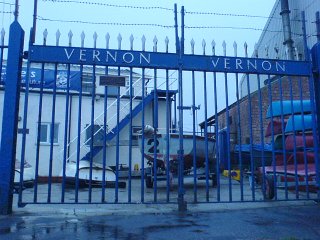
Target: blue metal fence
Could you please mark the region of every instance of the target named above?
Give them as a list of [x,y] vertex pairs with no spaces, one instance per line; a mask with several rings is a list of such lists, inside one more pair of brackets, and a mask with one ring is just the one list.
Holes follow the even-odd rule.
[[[190,42],[192,54],[184,54],[184,9],[181,10],[181,38],[178,33],[177,10],[175,6],[176,53],[168,53],[168,40],[165,41],[167,52],[157,52],[158,40],[154,39],[153,51],[133,51],[132,38],[130,51],[121,49],[121,34],[118,38],[118,49],[101,49],[96,47],[97,35],[94,35],[94,48],[84,48],[84,33],[80,47],[72,46],[73,33],[69,32],[69,46],[59,46],[59,32],[56,46],[47,46],[45,34],[43,45],[30,44],[27,57],[27,77],[30,81],[30,70],[36,67],[40,75],[40,85],[32,87],[27,80],[20,93],[19,75],[11,76],[13,68],[21,70],[21,46],[9,48],[18,51],[8,56],[6,83],[5,107],[16,103],[16,96],[24,96],[22,137],[21,150],[17,155],[21,161],[21,171],[19,185],[19,205],[48,203],[52,204],[99,203],[107,204],[124,203],[178,203],[179,210],[185,210],[188,203],[251,202],[250,201],[319,199],[319,160],[318,152],[319,136],[317,128],[319,121],[317,107],[319,103],[318,68],[319,46],[315,46],[312,51],[312,62],[308,57],[303,61],[293,61],[274,59],[249,58],[245,47],[245,57],[237,57],[237,44],[234,44],[235,56],[227,56],[225,43],[223,56],[216,56],[214,41],[212,46],[213,52],[206,55],[206,42],[202,43],[203,55],[194,54],[194,41]],[[15,157],[15,139],[18,123],[16,119],[19,113],[18,107],[4,109],[1,148],[1,164],[13,164]],[[0,167],[0,171],[7,176],[1,183],[1,191],[6,191],[7,195],[1,195],[1,206],[3,214],[7,211],[11,194],[13,168]],[[117,96],[110,96],[109,92],[116,87],[101,85],[100,76],[116,79],[123,78],[127,84],[116,88]],[[35,167],[30,174],[34,181],[32,188],[24,189],[24,183],[27,177],[24,165],[27,159]],[[52,89],[45,88],[46,74],[49,70],[54,72]],[[239,78],[243,78],[248,94],[240,96]],[[12,26],[11,36],[23,35],[16,22]],[[197,112],[202,114],[201,133],[197,130]],[[78,77],[75,90],[72,76],[75,71]],[[15,65],[10,65],[10,57],[15,58]],[[191,110],[192,118],[188,119],[187,110]],[[37,141],[34,147],[32,133]],[[6,144],[11,137],[13,145]],[[62,83],[66,88],[57,88]],[[10,92],[11,87],[19,92]],[[192,127],[188,133],[188,122]],[[309,53],[307,45],[304,52]],[[62,70],[65,74],[59,75]]]

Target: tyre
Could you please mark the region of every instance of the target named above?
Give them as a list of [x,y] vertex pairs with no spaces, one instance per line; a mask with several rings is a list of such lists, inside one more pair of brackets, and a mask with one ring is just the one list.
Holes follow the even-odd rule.
[[264,185],[265,184],[264,188],[262,188],[263,194],[265,199],[270,200],[272,200],[274,197],[274,191],[275,189],[274,184],[274,180],[272,176],[266,175],[265,177],[265,181]]
[[153,188],[153,181],[152,176],[146,176],[146,180],[145,178],[146,183],[146,187],[149,188]]

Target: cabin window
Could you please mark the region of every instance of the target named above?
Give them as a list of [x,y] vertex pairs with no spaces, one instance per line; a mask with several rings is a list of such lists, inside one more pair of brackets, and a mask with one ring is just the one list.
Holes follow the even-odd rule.
[[[104,126],[95,124],[93,130],[93,141],[94,139],[93,145],[97,146],[98,145],[102,146],[103,144],[104,138],[104,134],[103,127]],[[91,132],[92,130],[91,125],[87,124],[86,127],[86,139],[85,143],[86,145],[90,145],[91,143]]]
[[[43,144],[51,144],[51,128],[52,124],[50,123],[41,123],[40,126],[40,143]],[[54,130],[53,128],[54,133],[53,140],[53,144],[58,144],[58,140],[59,136],[58,137],[59,131],[59,123],[54,123]]]

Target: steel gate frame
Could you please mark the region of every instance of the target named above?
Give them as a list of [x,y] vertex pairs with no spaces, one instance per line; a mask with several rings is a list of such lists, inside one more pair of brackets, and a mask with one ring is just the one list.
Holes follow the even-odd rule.
[[[0,190],[1,194],[0,201],[1,214],[7,214],[12,212],[14,165],[16,153],[16,145],[21,77],[22,57],[28,60],[27,64],[29,70],[32,63],[39,63],[43,66],[41,72],[44,76],[44,64],[54,64],[55,80],[57,75],[58,64],[66,64],[70,75],[70,65],[79,65],[81,73],[85,64],[93,67],[93,86],[95,82],[95,70],[97,65],[106,67],[106,74],[108,74],[108,67],[117,67],[119,76],[121,67],[130,68],[130,75],[132,80],[133,68],[142,69],[142,89],[144,89],[145,77],[145,69],[153,69],[155,77],[153,90],[157,90],[157,69],[162,69],[166,71],[166,94],[167,100],[169,95],[168,77],[170,70],[178,70],[178,103],[179,127],[178,202],[179,211],[187,210],[187,202],[185,198],[184,178],[183,111],[188,108],[183,105],[183,72],[187,71],[192,73],[193,95],[193,115],[196,111],[195,102],[195,72],[203,72],[205,105],[205,119],[208,119],[207,112],[207,94],[206,79],[207,73],[212,73],[214,78],[215,118],[218,122],[216,74],[220,73],[224,75],[227,90],[227,73],[235,73],[238,88],[238,74],[246,74],[250,99],[250,92],[249,75],[267,75],[269,84],[271,75],[303,78],[308,77],[310,85],[310,100],[312,107],[312,117],[315,154],[317,195],[315,199],[320,200],[319,160],[318,151],[319,135],[316,130],[320,123],[319,105],[320,101],[319,93],[320,89],[319,82],[320,66],[319,62],[320,50],[319,42],[312,48],[312,61],[308,58],[309,54],[304,31],[305,52],[307,56],[305,61],[278,60],[254,58],[231,56],[216,56],[214,51],[215,45],[211,56],[205,55],[205,43],[203,47],[204,55],[195,55],[193,49],[191,54],[184,54],[184,7],[181,8],[181,38],[178,33],[178,17],[177,5],[175,5],[174,12],[175,23],[176,53],[163,52],[157,52],[157,40],[155,43],[153,52],[143,51],[121,50],[121,39],[119,43],[119,49],[109,49],[87,48],[83,48],[84,35],[81,47],[71,47],[72,35],[69,35],[69,46],[59,46],[59,36],[57,36],[57,46],[46,46],[46,37],[43,45],[34,45],[31,38],[28,52],[23,52],[24,31],[16,20],[11,26],[8,52],[7,71],[7,78],[14,79],[6,83],[1,144],[0,165]],[[34,198],[31,202],[23,201],[23,168],[25,151],[28,105],[29,81],[27,81],[25,88],[25,102],[23,122],[23,129],[20,184],[18,205],[21,207],[27,204],[41,204],[37,200],[37,169]],[[47,203],[64,203],[66,158],[66,137],[64,144],[64,153],[62,191],[61,202],[51,202],[51,188],[53,152],[54,124],[51,124],[50,154],[48,192]],[[206,202],[210,202],[209,195],[208,131],[208,122],[205,121],[204,133],[206,147]],[[120,101],[118,92],[116,140],[117,144],[116,169],[119,165],[119,115]],[[228,150],[229,192],[229,202],[237,202],[232,199],[230,156],[230,150]],[[220,174],[218,161],[215,166],[217,177],[217,202],[220,202]],[[144,165],[142,160],[141,189],[141,203],[149,203],[144,201]],[[157,103],[157,91],[153,91],[154,118],[158,120]],[[119,174],[117,169],[116,172],[115,201],[110,203],[118,203]],[[54,123],[55,111],[56,85],[54,83],[53,94],[52,123]],[[91,184],[93,164],[90,160],[90,174],[89,197],[88,203],[92,203],[91,194],[92,188]],[[158,203],[157,194],[157,176],[154,174],[154,200],[150,203]],[[131,198],[131,174],[129,170],[129,176],[128,203],[132,203]],[[116,60],[103,62],[101,56],[119,56]],[[132,100],[130,106],[129,127],[132,128],[133,111]],[[79,113],[78,130],[80,133],[81,103],[81,93],[79,99]],[[226,118],[229,119],[229,103],[226,95]],[[167,170],[167,203],[171,203],[169,199],[168,184],[169,171]],[[227,122],[227,142],[230,142],[230,126]],[[197,197],[197,186],[194,186],[194,202],[198,202]],[[256,201],[255,196],[255,189],[253,180],[252,195],[252,201]],[[75,200],[72,204],[82,204],[78,200],[78,185]],[[142,128],[144,124],[144,102],[142,102]],[[266,176],[263,169],[262,188],[265,187]],[[218,132],[215,131],[216,142],[214,146],[218,149]],[[91,126],[94,125],[94,108],[91,114]],[[67,91],[66,110],[69,103],[69,87]],[[169,136],[169,119],[167,118],[166,132]],[[105,191],[102,191],[102,199],[101,203],[105,203]],[[132,99],[132,81],[130,81],[130,99]],[[39,144],[40,125],[38,123],[38,134],[37,143]],[[193,130],[193,144],[195,144],[195,124]],[[129,164],[131,164],[132,152],[129,152]],[[94,92],[92,92],[92,106],[94,107]],[[106,129],[106,112],[104,118],[104,129]],[[77,167],[79,170],[79,156],[77,156]],[[241,197],[240,202],[244,201],[242,188]],[[157,134],[154,134],[154,142],[157,142]],[[253,171],[250,172],[251,178],[255,178]],[[153,127],[157,130],[158,126],[156,122]],[[93,150],[93,140],[89,148]],[[77,143],[78,155],[80,143]],[[153,167],[157,172],[157,163]],[[132,132],[130,131],[130,142],[132,138]],[[276,175],[274,174],[274,183],[276,183]],[[145,140],[142,133],[142,144]],[[91,139],[93,139],[93,131],[91,131]],[[146,98],[143,91],[142,99]],[[107,146],[103,143],[103,150]],[[252,147],[250,151],[252,161]],[[153,158],[157,158],[156,151]],[[104,169],[107,164],[104,160]],[[196,176],[193,181],[196,185]],[[35,31],[30,35],[34,37]],[[65,121],[68,122],[68,114]],[[41,121],[41,110],[39,112]],[[194,156],[193,165],[196,160]],[[106,140],[106,133],[103,138]],[[242,63],[247,63],[246,67]],[[105,91],[107,97],[107,87]],[[167,140],[167,150],[169,144]],[[168,108],[168,99],[166,103]],[[241,185],[243,180],[241,176]],[[93,155],[91,151],[91,159]]]

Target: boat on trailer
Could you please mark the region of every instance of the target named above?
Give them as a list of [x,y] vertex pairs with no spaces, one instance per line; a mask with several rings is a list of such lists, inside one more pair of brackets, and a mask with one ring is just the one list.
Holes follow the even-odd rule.
[[[90,186],[95,187],[102,187],[105,183],[105,187],[112,188],[116,187],[116,174],[111,168],[106,165],[105,169],[101,163],[93,162],[92,165],[92,170],[90,165],[90,161],[86,160],[80,160],[79,165],[79,169],[77,172],[77,166],[76,162],[71,161],[66,164],[66,170],[65,177],[66,185],[74,187],[78,183],[81,188]],[[118,188],[126,188],[126,182],[125,182],[118,181]],[[78,171],[78,177],[76,176]],[[62,172],[60,176],[63,176]],[[91,179],[90,177],[91,174]]]
[[[171,182],[173,177],[178,175],[179,160],[180,140],[178,133],[162,134],[159,133],[153,134],[152,127],[148,126],[145,128],[144,145],[142,148],[142,134],[139,135],[139,144],[141,152],[147,160],[148,168],[145,169],[146,185],[149,189],[153,187],[154,173],[154,169],[157,169],[156,176],[157,180],[167,180],[166,174],[169,170],[170,177],[169,181]],[[205,136],[197,136],[183,134],[183,151],[184,171],[184,175],[193,176],[194,170],[194,164],[196,167],[196,174],[198,179],[206,179],[206,167],[208,167],[208,176],[212,181],[213,186],[216,185],[216,169],[215,146],[215,140],[212,138],[207,138],[207,145]],[[169,140],[169,145],[167,148],[167,143]],[[195,165],[194,162],[194,155],[195,157]],[[193,147],[195,142],[195,148]]]

